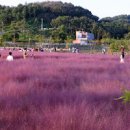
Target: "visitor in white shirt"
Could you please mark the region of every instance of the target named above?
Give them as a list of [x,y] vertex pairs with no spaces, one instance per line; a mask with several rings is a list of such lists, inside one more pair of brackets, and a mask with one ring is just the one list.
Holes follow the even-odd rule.
[[12,52],[9,52],[9,54],[6,59],[8,61],[13,61],[13,59]]

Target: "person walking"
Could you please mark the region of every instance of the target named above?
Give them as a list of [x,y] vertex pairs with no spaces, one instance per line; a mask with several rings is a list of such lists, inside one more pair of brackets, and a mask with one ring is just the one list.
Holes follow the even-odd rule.
[[24,48],[23,51],[23,59],[26,59],[27,55],[27,48]]
[[124,63],[125,51],[125,50],[124,46],[121,46],[121,52],[120,59],[120,63]]
[[125,50],[124,46],[121,46],[121,53],[123,60],[125,56]]

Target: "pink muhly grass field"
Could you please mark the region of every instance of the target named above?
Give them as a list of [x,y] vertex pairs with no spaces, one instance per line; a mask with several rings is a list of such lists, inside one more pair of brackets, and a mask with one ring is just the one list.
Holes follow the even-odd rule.
[[126,55],[125,64],[119,64],[119,56],[113,55],[89,54],[82,54],[60,53],[44,53],[36,52],[33,58],[22,59],[21,53],[13,52],[14,58],[14,62],[8,62],[4,60],[7,53],[4,53],[3,59],[0,62],[0,129],[3,130],[130,130],[130,104],[123,104],[122,101],[116,99],[121,96],[122,91],[122,87],[130,89],[130,57]]

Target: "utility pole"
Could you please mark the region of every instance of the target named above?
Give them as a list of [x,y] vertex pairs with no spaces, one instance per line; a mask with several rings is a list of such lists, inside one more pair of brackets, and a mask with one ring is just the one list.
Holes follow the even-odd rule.
[[4,31],[3,27],[4,25],[2,20],[1,24],[1,28],[0,41],[0,45],[4,44],[3,43],[3,35]]
[[[44,27],[43,22],[43,18],[41,18],[41,30],[43,34],[41,35],[43,35],[42,38],[43,38],[44,34],[45,35],[44,31],[44,29],[43,25]],[[41,42],[42,44],[43,39],[42,40]],[[45,40],[45,36],[44,39]]]
[[43,18],[41,18],[41,30],[43,30]]
[[1,30],[3,34],[4,31],[3,27],[4,25],[2,20],[2,22],[2,29]]
[[13,43],[15,43],[16,40],[15,33],[14,31]]
[[29,36],[29,48],[31,48],[31,38]]

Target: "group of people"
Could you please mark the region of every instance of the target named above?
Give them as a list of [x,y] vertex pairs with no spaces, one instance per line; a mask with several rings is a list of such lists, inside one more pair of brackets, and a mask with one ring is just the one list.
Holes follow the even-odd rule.
[[[124,63],[125,61],[124,62],[125,54],[125,48],[122,44],[120,49],[121,53],[120,58],[120,63]],[[105,54],[106,53],[106,49],[104,48],[102,48],[102,54]]]
[[79,49],[74,47],[72,47],[72,53],[79,53]]
[[[7,61],[13,61],[14,60],[11,50],[6,58]],[[27,49],[25,49],[27,48],[23,49],[23,59],[26,59],[27,55]]]
[[[124,63],[125,54],[125,50],[124,46],[121,46],[121,51],[120,49],[121,53],[120,58],[120,63]],[[11,51],[10,51],[6,59],[8,61],[13,61],[13,59],[14,59]],[[23,50],[23,59],[26,59],[27,55],[27,49],[25,47]],[[79,50],[75,48],[72,48],[72,52],[74,53],[78,53]],[[102,53],[104,53],[104,55],[106,51],[102,50]],[[1,57],[1,53],[0,55]]]

